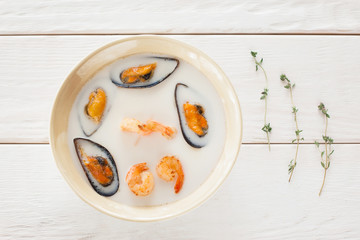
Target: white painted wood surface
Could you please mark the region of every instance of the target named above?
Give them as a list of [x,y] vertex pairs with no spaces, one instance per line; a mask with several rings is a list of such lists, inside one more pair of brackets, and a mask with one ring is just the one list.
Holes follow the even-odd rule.
[[[360,57],[359,36],[194,36],[172,36],[171,37],[188,43],[204,51],[220,65],[228,76],[238,94],[243,113],[244,123],[244,143],[264,143],[265,139],[262,131],[264,102],[259,99],[264,86],[264,77],[261,72],[257,72],[249,50],[259,51],[259,56],[264,58],[264,67],[269,73],[269,120],[274,129],[270,141],[277,143],[289,143],[293,139],[294,133],[289,94],[278,77],[284,72],[297,85],[294,91],[294,101],[300,110],[298,116],[300,129],[304,130],[303,135],[307,143],[311,143],[322,135],[323,129],[323,120],[317,109],[318,102],[323,101],[330,110],[329,133],[337,143],[360,143],[360,128],[357,127],[360,120],[360,112],[356,110],[360,101],[360,86],[358,82],[360,71],[358,64]],[[0,63],[2,98],[0,105],[0,111],[4,113],[0,115],[0,141],[16,143],[27,142],[35,143],[48,141],[48,133],[49,119],[52,103],[61,84],[73,67],[88,54],[101,46],[114,40],[124,38],[123,36],[62,36],[50,37],[46,36],[26,37],[0,37]]]
[[[360,5],[357,0],[269,1],[262,0],[222,1],[151,1],[44,1],[1,0],[0,5],[0,73],[0,153],[1,157],[0,178],[0,239],[154,239],[356,239],[360,239],[360,182],[359,171],[360,137],[358,104],[360,100],[359,68],[360,52],[360,36],[333,36],[340,34],[360,34]],[[80,200],[67,185],[56,168],[48,143],[48,129],[51,106],[57,91],[65,77],[80,60],[100,46],[131,34],[157,33],[186,42],[205,52],[221,66],[232,82],[239,98],[243,113],[244,127],[244,142],[234,169],[224,184],[212,198],[197,209],[175,219],[154,223],[138,223],[122,221],[102,214]],[[329,133],[337,143],[322,197],[317,196],[323,176],[319,155],[312,142],[322,136],[323,121],[315,106],[323,100],[330,112]],[[287,166],[295,151],[295,145],[289,144],[294,134],[289,98],[279,79],[280,73],[286,73],[297,86],[294,93],[295,102],[299,110],[299,127],[304,130],[305,144],[301,144],[298,162],[291,185],[287,181]],[[263,75],[255,70],[249,51],[258,51],[270,78],[269,119],[273,128],[271,139],[274,144],[269,154],[264,137],[262,130],[263,104],[259,99],[264,83]],[[253,36],[248,34],[273,34],[329,34],[328,36],[270,35]]]
[[96,0],[80,0],[76,1],[68,0],[59,1],[53,0],[37,0],[33,1],[13,0],[1,0],[0,5],[0,34],[66,34],[93,33],[102,34],[159,33],[163,34],[174,33],[297,33],[324,33],[349,34],[360,33],[360,6],[357,0],[294,0],[290,1],[276,0],[227,0],[223,1],[213,0],[198,1],[186,0],[176,0],[172,1],[160,0],[147,1],[143,0],[136,1]]
[[230,176],[216,194],[200,207],[186,214],[171,220],[153,223],[138,223],[122,221],[102,214],[86,204],[76,196],[62,178],[54,163],[49,145],[0,145],[2,160],[8,160],[0,169],[1,182],[0,239],[86,239],[121,239],[277,239],[358,239],[360,235],[359,221],[360,211],[360,180],[359,176],[360,166],[354,156],[360,155],[360,145],[335,145],[334,160],[330,169],[323,195],[319,198],[317,194],[321,183],[323,171],[320,165],[318,152],[313,145],[301,145],[298,166],[295,171],[292,183],[288,185],[287,164],[295,149],[294,145],[275,145],[269,155],[265,145],[243,145],[237,162]]

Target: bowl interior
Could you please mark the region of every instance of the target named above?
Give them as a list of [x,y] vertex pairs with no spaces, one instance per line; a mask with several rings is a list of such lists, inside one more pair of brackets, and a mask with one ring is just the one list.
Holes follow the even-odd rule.
[[[64,178],[75,192],[86,202],[101,211],[112,216],[123,219],[137,221],[150,221],[163,219],[179,215],[199,205],[212,195],[225,179],[236,161],[242,138],[242,123],[240,107],[235,91],[220,67],[207,56],[195,48],[178,41],[162,37],[150,36],[140,36],[113,42],[95,51],[78,64],[66,79],[58,93],[52,111],[50,131],[50,141],[54,157],[58,167]],[[148,207],[135,207],[122,204],[98,195],[81,177],[71,157],[67,139],[68,119],[72,105],[81,89],[99,70],[121,58],[138,53],[155,53],[175,56],[191,64],[203,73],[215,87],[222,101],[224,107],[226,123],[226,135],[224,148],[217,165],[205,182],[195,191],[186,197],[178,201],[164,205]]]

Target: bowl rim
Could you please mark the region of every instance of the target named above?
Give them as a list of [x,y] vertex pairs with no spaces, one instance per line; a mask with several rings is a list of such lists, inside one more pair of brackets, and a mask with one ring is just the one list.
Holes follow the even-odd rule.
[[[142,35],[140,36],[126,37],[122,39],[116,40],[104,45],[92,52],[79,62],[66,77],[58,91],[52,106],[50,121],[50,139],[49,143],[51,147],[54,160],[62,176],[74,192],[85,202],[101,212],[116,218],[136,222],[148,222],[169,219],[184,214],[206,202],[215,193],[228,177],[238,158],[243,136],[243,122],[241,109],[238,97],[229,79],[217,63],[206,54],[198,49],[184,42],[171,38],[153,35]],[[75,187],[75,183],[69,179],[66,172],[63,168],[58,159],[57,150],[55,146],[56,139],[54,131],[55,127],[54,120],[57,113],[55,108],[61,100],[60,97],[60,93],[64,91],[65,87],[71,82],[71,78],[79,69],[83,65],[99,53],[113,46],[136,40],[142,41],[153,40],[166,41],[172,44],[181,46],[202,57],[212,65],[221,75],[222,79],[227,85],[228,91],[232,96],[235,118],[236,118],[235,122],[239,124],[236,128],[236,132],[239,134],[235,144],[236,148],[233,152],[233,158],[221,179],[218,180],[215,187],[198,201],[189,205],[184,209],[171,214],[148,218],[132,218],[115,213],[101,206],[96,205]],[[151,208],[149,207],[135,207],[131,206],[130,208],[138,209]],[[222,153],[218,161],[222,160],[224,152]],[[204,183],[208,181],[208,179],[213,173],[212,171]],[[115,203],[118,205],[125,205],[118,202]],[[228,130],[226,128],[226,135],[228,134]],[[183,199],[188,197],[189,195],[183,197]],[[195,192],[202,187],[199,187]],[[215,168],[220,164],[218,163]],[[174,202],[182,201],[180,200]],[[172,201],[169,205],[173,203]]]

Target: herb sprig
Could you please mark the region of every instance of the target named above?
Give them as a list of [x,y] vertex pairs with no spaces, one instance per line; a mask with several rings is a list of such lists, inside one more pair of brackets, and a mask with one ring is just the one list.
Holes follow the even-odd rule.
[[283,87],[290,90],[290,95],[292,108],[292,112],[294,116],[294,120],[295,122],[296,128],[295,132],[296,138],[292,140],[292,144],[296,142],[297,146],[296,147],[296,151],[294,159],[291,160],[288,166],[288,174],[290,174],[289,178],[289,182],[290,182],[295,168],[297,163],[297,157],[299,148],[299,144],[301,140],[302,141],[305,139],[302,137],[300,137],[300,133],[304,130],[300,130],[298,126],[297,115],[297,113],[299,109],[294,105],[293,94],[293,89],[295,86],[295,84],[292,84],[285,74],[281,74],[283,75],[280,75],[280,80],[284,82],[286,85]]
[[[324,134],[322,137],[323,141],[324,139],[325,150],[323,151],[320,150],[320,143],[316,141],[315,140],[315,144],[320,153],[321,157],[321,165],[324,169],[324,176],[322,185],[319,193],[319,197],[321,195],[324,185],[327,171],[330,166],[330,156],[333,154],[334,150],[332,149],[333,139],[327,135],[328,121],[330,117],[328,113],[328,109],[326,109],[324,104],[320,103],[317,108],[322,112],[325,117],[325,130]],[[324,157],[325,154],[325,159]]]
[[251,56],[253,57],[256,67],[256,71],[260,70],[259,69],[259,68],[263,71],[265,78],[265,87],[261,94],[260,100],[264,100],[265,104],[264,121],[264,125],[262,128],[262,132],[263,130],[266,134],[268,144],[269,148],[269,152],[271,150],[270,145],[270,140],[269,135],[271,132],[272,128],[270,125],[270,123],[267,123],[267,99],[269,90],[268,87],[268,80],[266,72],[263,67],[262,65],[263,61],[263,59],[262,57],[260,61],[257,60],[257,52],[255,52],[251,51]]

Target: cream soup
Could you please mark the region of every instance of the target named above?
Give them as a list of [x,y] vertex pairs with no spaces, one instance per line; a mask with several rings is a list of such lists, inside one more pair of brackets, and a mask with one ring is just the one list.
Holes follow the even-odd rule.
[[[209,80],[195,67],[180,59],[177,69],[166,79],[157,85],[147,88],[122,88],[115,85],[110,79],[118,78],[122,69],[148,64],[155,60],[148,57],[155,56],[167,57],[156,54],[138,54],[121,59],[102,69],[82,88],[73,105],[69,117],[68,142],[74,162],[84,180],[90,185],[77,156],[73,141],[74,138],[85,138],[104,146],[112,155],[117,167],[120,185],[116,193],[108,198],[121,203],[133,206],[149,206],[166,204],[181,199],[193,192],[205,181],[217,164],[224,146],[225,136],[225,120],[222,100]],[[208,124],[207,140],[205,146],[201,148],[194,148],[185,141],[180,126],[174,95],[174,91],[177,83],[186,84],[196,96],[193,97],[204,106],[205,114]],[[105,90],[107,97],[107,105],[100,125],[92,135],[86,136],[81,125],[86,123],[80,123],[89,94],[99,87]],[[130,190],[125,180],[126,175],[131,165],[146,162],[154,178],[155,185],[151,194],[147,196],[136,196]],[[173,139],[168,140],[156,132],[146,136],[141,136],[136,133],[125,132],[120,129],[120,122],[125,118],[135,118],[144,123],[150,119],[175,128],[178,132]],[[181,161],[185,177],[182,189],[178,194],[174,193],[174,182],[166,182],[158,177],[156,173],[156,166],[160,159],[168,155],[174,155]],[[152,79],[165,74],[170,70],[164,67],[155,70]]]

